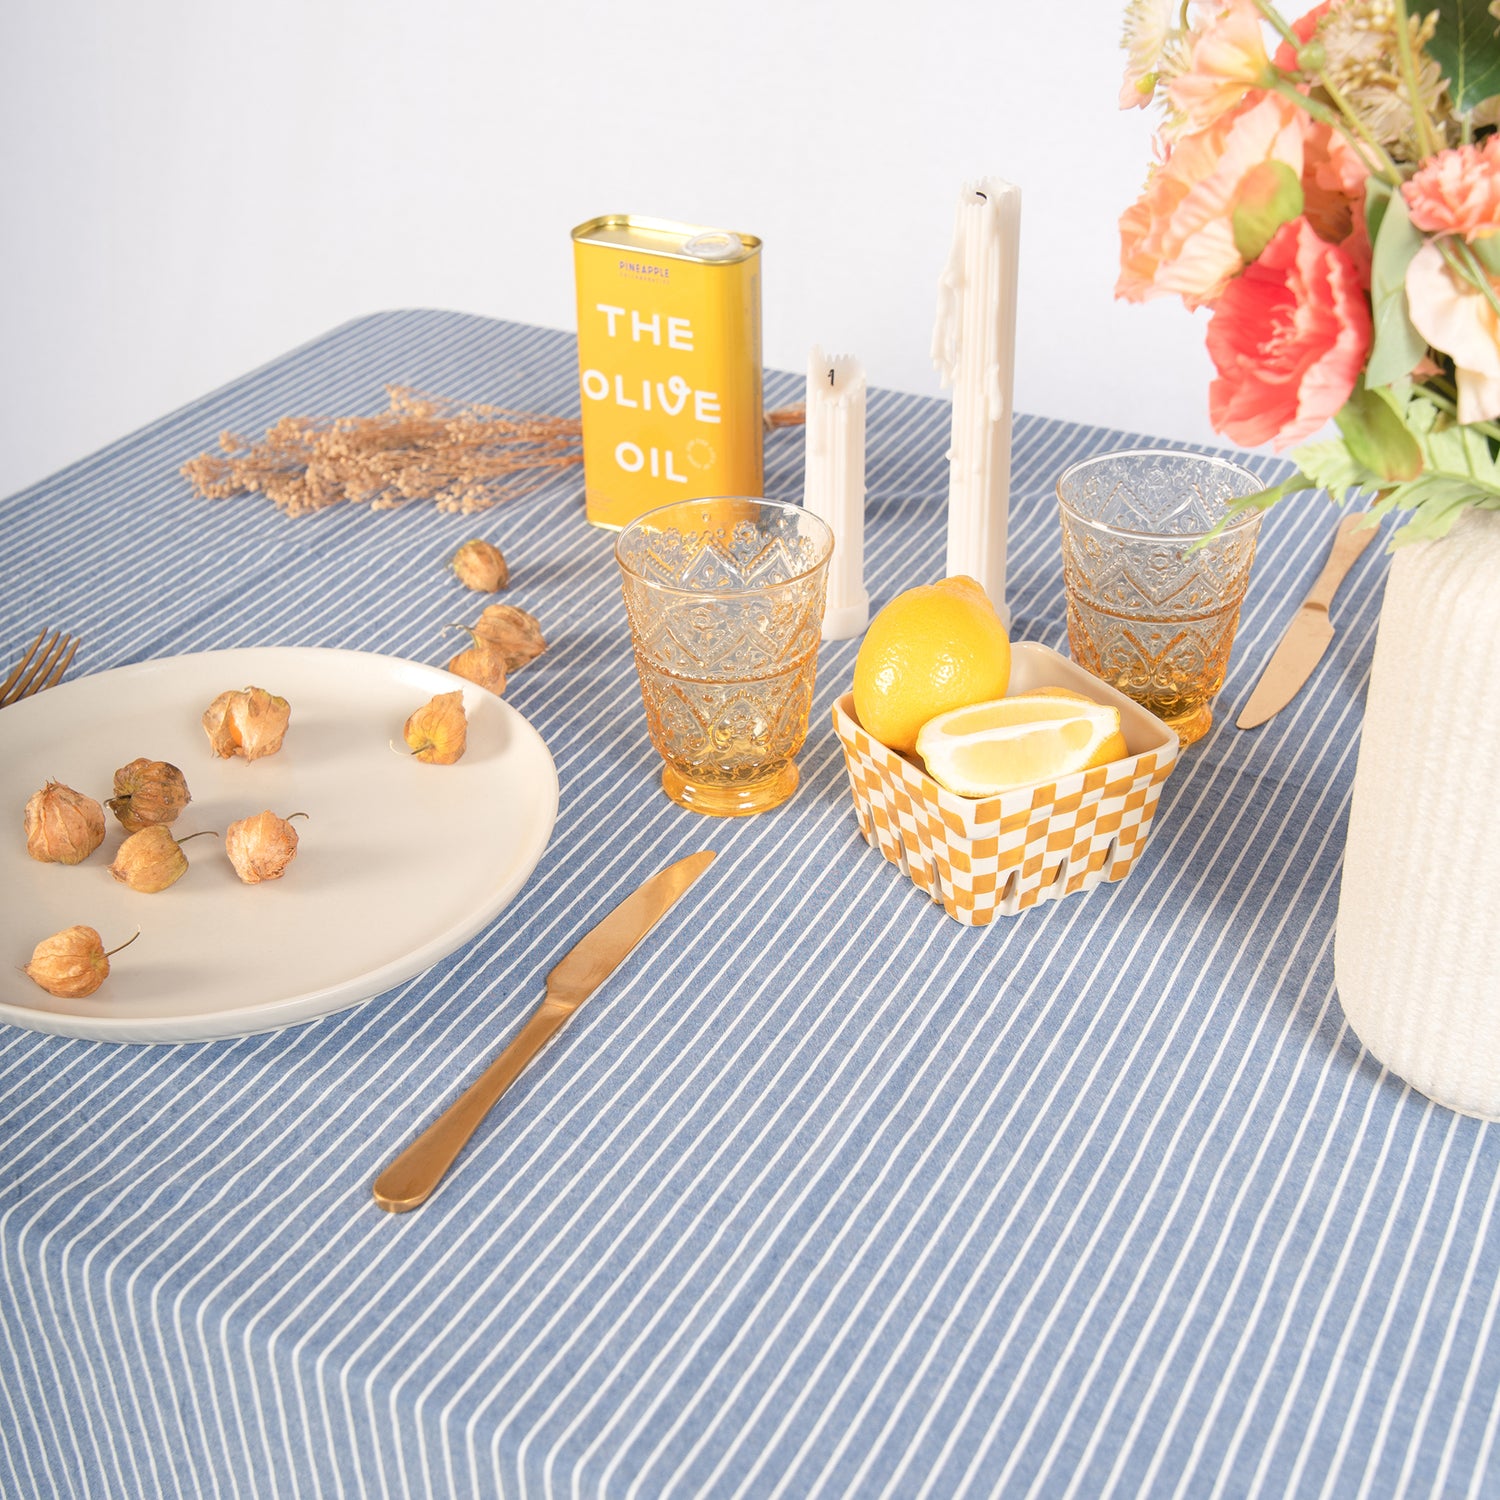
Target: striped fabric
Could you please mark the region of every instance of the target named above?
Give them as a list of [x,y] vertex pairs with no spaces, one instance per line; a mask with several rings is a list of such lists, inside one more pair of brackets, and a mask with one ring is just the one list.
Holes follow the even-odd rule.
[[[509,697],[552,747],[563,793],[554,839],[526,890],[485,932],[424,976],[353,1011],[293,1031],[198,1046],[121,1048],[0,1028],[0,1493],[6,1497],[1108,1495],[1498,1495],[1500,1133],[1419,1098],[1363,1054],[1333,993],[1332,939],[1343,836],[1385,557],[1367,550],[1339,601],[1335,646],[1295,705],[1250,735],[1231,721],[1326,553],[1332,518],[1306,503],[1270,515],[1217,726],[1166,783],[1149,847],[1127,879],[975,930],[952,921],[859,837],[829,707],[850,681],[856,641],[825,646],[801,790],[781,810],[739,823],[701,820],[665,800],[647,737],[607,535],[584,525],[577,475],[478,520],[350,507],[289,521],[264,500],[195,501],[177,467],[227,428],[256,433],[282,413],[380,410],[384,381],[555,412],[577,410],[571,337],[454,314],[403,311],[356,321],[0,504],[0,651],[15,651],[46,621],[87,642],[73,675],[170,654],[253,644],[345,647],[442,662],[466,598],[443,563],[476,530],[498,542],[555,648],[516,677]],[[402,1219],[374,1209],[375,1172],[520,1023],[559,953],[647,872],[705,845],[721,856],[689,896],[523,1078],[432,1202]],[[870,406],[868,582],[874,604],[943,570],[945,404],[875,391]],[[1021,417],[1015,439],[1011,590],[1018,637],[1065,644],[1053,479],[1068,459],[1137,442],[1137,435]],[[795,429],[769,438],[768,493],[799,494],[803,439]],[[798,398],[799,382],[775,375],[772,402]]]

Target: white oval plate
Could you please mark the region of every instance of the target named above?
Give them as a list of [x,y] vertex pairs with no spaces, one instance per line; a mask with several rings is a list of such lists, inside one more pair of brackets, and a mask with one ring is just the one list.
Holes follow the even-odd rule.
[[[219,651],[146,662],[65,683],[0,713],[0,1021],[49,1033],[120,1042],[181,1042],[247,1034],[297,1024],[361,1002],[421,973],[482,930],[523,886],[547,845],[559,804],[556,769],[545,744],[522,716],[494,695],[434,667],[341,649],[266,648]],[[220,833],[185,845],[190,871],[164,892],[142,895],[115,881],[107,869],[125,835],[107,809],[104,845],[79,866],[31,860],[22,833],[24,803],[50,778],[104,801],[111,794],[114,769],[138,757],[169,761],[183,770],[193,799],[172,827],[178,839],[203,828]],[[217,693],[254,684],[290,700],[292,720],[281,751],[253,762],[214,758],[199,719]],[[93,996],[75,1001],[50,996],[21,972],[38,940],[76,923],[95,927],[110,948],[141,932]],[[222,834],[232,820],[266,809],[283,816],[300,810],[298,855],[281,879],[250,887],[239,882],[223,851]],[[467,754],[453,766],[422,765],[408,754],[401,735],[406,717],[436,693],[462,689],[469,721]]]

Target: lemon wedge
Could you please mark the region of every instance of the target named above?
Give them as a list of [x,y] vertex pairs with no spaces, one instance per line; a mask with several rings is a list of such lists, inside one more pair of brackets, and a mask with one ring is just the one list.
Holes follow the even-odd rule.
[[915,746],[930,775],[947,789],[965,797],[982,797],[1104,765],[1128,755],[1118,709],[1097,703],[1067,689],[1042,689],[959,708],[934,717],[921,727]]

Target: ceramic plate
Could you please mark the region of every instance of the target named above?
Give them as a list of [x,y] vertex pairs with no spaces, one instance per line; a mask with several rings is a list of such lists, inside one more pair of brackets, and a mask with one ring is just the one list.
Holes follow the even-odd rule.
[[[522,887],[547,845],[557,811],[557,772],[543,741],[520,714],[493,695],[435,668],[386,657],[338,650],[265,648],[214,652],[141,663],[69,682],[0,712],[0,1022],[109,1042],[177,1042],[246,1034],[296,1024],[355,1004],[414,977],[481,931]],[[172,827],[177,838],[204,828],[222,835],[185,844],[190,871],[163,893],[140,894],[115,881],[108,868],[125,834],[107,810],[105,842],[87,861],[72,867],[35,861],[26,852],[21,819],[27,798],[53,778],[102,801],[111,795],[114,769],[138,757],[171,762],[184,772],[193,799]],[[281,751],[253,762],[215,759],[199,719],[217,693],[254,684],[289,699],[292,720]],[[94,996],[74,1001],[49,996],[20,971],[38,940],[76,923],[95,927],[109,948],[140,932]],[[222,849],[229,822],[263,810],[301,813],[298,855],[279,881],[241,884]],[[406,717],[435,693],[462,689],[469,722],[467,753],[453,766],[422,765],[407,754],[401,734]]]

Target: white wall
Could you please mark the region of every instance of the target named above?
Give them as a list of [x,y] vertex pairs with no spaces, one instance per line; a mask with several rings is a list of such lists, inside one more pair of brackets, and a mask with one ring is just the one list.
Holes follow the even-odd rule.
[[957,191],[963,178],[996,172],[1024,188],[1017,409],[1185,438],[1209,439],[1202,328],[1175,303],[1114,304],[1118,213],[1137,191],[1149,157],[1148,120],[1116,111],[1121,4],[1114,0],[768,0],[730,5],[709,0],[404,0],[134,0],[12,0],[0,8],[0,493],[7,493],[355,314],[393,306],[446,307],[572,328],[570,226],[601,211],[630,211],[749,230],[763,237],[767,363],[799,370],[812,343],[862,356],[873,383],[935,394],[928,344]]

